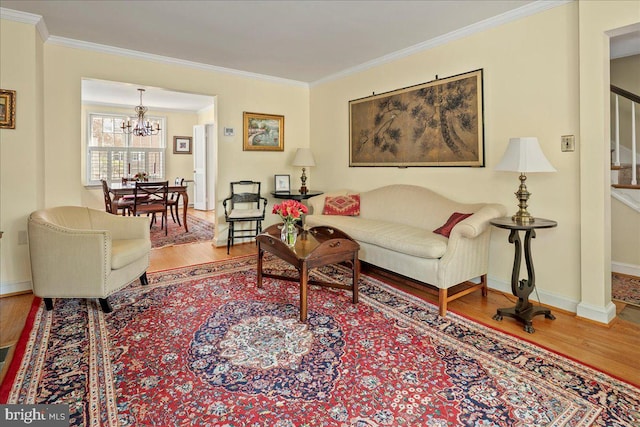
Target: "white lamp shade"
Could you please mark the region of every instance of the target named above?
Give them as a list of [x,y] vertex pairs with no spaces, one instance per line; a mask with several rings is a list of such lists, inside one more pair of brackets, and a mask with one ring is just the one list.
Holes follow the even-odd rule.
[[298,148],[292,164],[294,166],[304,167],[308,167],[315,166],[315,161],[312,153],[309,148]]
[[541,149],[537,137],[518,137],[509,139],[509,144],[502,159],[494,169],[501,171],[509,171],[525,173],[532,172],[555,172],[556,170],[547,159]]

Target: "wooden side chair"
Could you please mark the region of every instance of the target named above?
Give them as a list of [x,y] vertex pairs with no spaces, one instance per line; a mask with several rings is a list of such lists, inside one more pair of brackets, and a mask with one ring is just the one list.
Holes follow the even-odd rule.
[[[229,224],[227,244],[227,254],[232,246],[235,238],[254,237],[261,233],[262,229],[261,224],[265,217],[265,212],[268,200],[260,195],[261,183],[247,180],[230,182],[231,191],[231,195],[222,201],[225,213],[225,220]],[[247,229],[236,230],[236,224],[244,222],[251,224],[255,222],[255,227]]]
[[103,191],[104,200],[105,206],[105,212],[117,215],[120,210],[123,216],[127,213],[129,213],[132,208],[134,203],[132,198],[121,198],[114,202],[110,194],[107,182],[103,179],[101,180]]
[[[174,223],[178,222],[178,225],[181,225],[178,210],[179,205],[180,193],[174,192],[169,196],[167,203]],[[179,177],[175,179],[175,186],[184,186],[184,178],[179,178]],[[175,217],[174,215],[175,212]]]
[[156,214],[161,214],[161,225],[165,230],[165,235],[168,234],[167,214],[168,186],[168,181],[162,182],[136,182],[134,193],[135,198],[132,211],[135,216],[139,216],[144,214],[151,215],[155,218]]

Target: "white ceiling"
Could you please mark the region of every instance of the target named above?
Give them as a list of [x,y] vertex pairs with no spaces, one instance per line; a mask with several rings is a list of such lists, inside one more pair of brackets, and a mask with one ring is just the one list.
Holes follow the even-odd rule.
[[[139,0],[128,1],[2,0],[0,11],[5,15],[13,10],[37,15],[39,29],[53,42],[90,48],[107,48],[132,53],[176,59],[235,72],[280,79],[302,84],[311,84],[375,64],[503,23],[565,3],[570,0],[535,1],[525,0],[320,1],[217,1],[207,0],[161,1]],[[95,80],[83,81],[83,101],[117,105],[136,105],[140,102],[136,86]],[[146,87],[143,103],[150,107],[196,111],[212,104],[214,98],[170,92],[156,88]],[[636,46],[636,53],[640,53],[640,31],[636,31],[636,36],[622,35],[613,39]],[[628,51],[613,43],[612,56],[619,50]]]
[[205,109],[213,105],[214,97],[204,95],[171,91],[165,89],[146,86],[140,86],[126,83],[92,79],[82,79],[82,103],[112,106],[131,106],[133,115],[133,106],[140,104],[140,94],[137,89],[140,88],[145,89],[142,100],[144,106],[157,110],[173,110],[195,112]]

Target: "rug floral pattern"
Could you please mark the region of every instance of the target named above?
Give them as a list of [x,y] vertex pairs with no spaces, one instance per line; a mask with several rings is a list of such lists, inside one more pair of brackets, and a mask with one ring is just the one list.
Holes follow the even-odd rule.
[[[153,248],[159,248],[174,245],[186,244],[201,241],[213,240],[214,236],[215,228],[214,224],[210,222],[191,214],[187,213],[187,221],[189,232],[185,231],[184,227],[171,219],[171,215],[168,214],[168,228],[166,237],[164,229],[161,226],[160,218],[157,219],[155,224],[152,224],[150,231],[151,239]],[[182,213],[180,210],[180,220],[182,224]]]
[[[283,426],[524,426],[547,425],[586,426],[634,426],[640,423],[640,389],[539,347],[487,328],[453,313],[438,317],[437,307],[364,275],[360,283],[360,302],[354,305],[348,292],[312,286],[309,295],[309,322],[298,324],[298,287],[292,282],[265,279],[263,289],[256,289],[255,257],[244,258],[151,274],[148,288],[135,283],[113,297],[114,312],[104,315],[95,301],[73,300],[57,301],[54,312],[45,312],[41,304],[12,388],[0,395],[10,403],[71,403],[71,425],[138,426],[147,425]],[[349,270],[331,266],[314,273],[325,279],[350,280]],[[267,263],[276,273],[289,270],[271,258]]]

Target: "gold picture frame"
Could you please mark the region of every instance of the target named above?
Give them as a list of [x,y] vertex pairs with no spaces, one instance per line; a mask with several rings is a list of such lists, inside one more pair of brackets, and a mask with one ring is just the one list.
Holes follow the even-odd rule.
[[0,89],[0,129],[15,129],[16,101],[16,90],[10,90]]
[[349,167],[446,167],[451,166],[484,167],[483,70],[479,69],[447,78],[443,78],[417,85],[349,101]]
[[284,151],[284,116],[282,115],[243,112],[243,151]]

